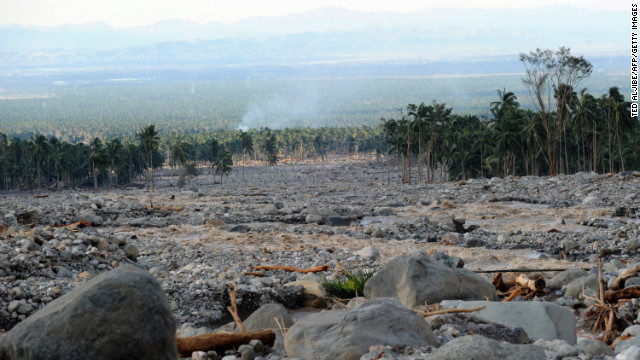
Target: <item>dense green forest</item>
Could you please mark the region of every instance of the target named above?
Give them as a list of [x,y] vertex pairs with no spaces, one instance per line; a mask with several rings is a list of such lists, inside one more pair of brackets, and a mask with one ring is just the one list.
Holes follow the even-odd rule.
[[[132,183],[142,175],[147,186],[155,190],[154,170],[167,165],[181,170],[177,186],[182,186],[187,176],[195,175],[205,166],[220,176],[220,183],[236,162],[259,161],[275,166],[280,157],[317,158],[324,160],[326,153],[373,153],[390,168],[391,162],[399,165],[402,182],[410,184],[432,182],[439,178],[462,179],[493,176],[570,174],[581,171],[612,172],[640,169],[640,122],[630,116],[630,103],[615,85],[602,94],[593,94],[583,86],[592,75],[592,64],[582,57],[573,56],[566,47],[556,51],[539,49],[519,56],[526,70],[520,85],[529,93],[530,105],[524,107],[515,93],[504,88],[493,92],[484,105],[490,111],[479,116],[456,111],[444,101],[413,103],[382,111],[389,115],[372,119],[375,114],[357,113],[370,119],[363,125],[349,116],[347,99],[334,98],[331,108],[343,115],[339,126],[271,128],[257,125],[265,119],[232,103],[217,102],[207,97],[196,97],[195,85],[184,95],[167,93],[157,97],[155,101],[139,102],[134,87],[125,88],[129,95],[116,99],[123,107],[107,107],[114,99],[85,108],[75,103],[82,111],[73,111],[60,122],[53,121],[54,134],[32,133],[29,137],[0,134],[0,176],[2,189],[41,189],[43,183],[58,186],[115,186]],[[270,115],[277,115],[279,110],[306,119],[309,109],[318,114],[323,111],[304,99],[324,96],[309,90],[304,80],[289,83],[290,101],[276,101]],[[375,89],[363,90],[355,91],[363,103],[384,109]],[[83,117],[104,119],[106,135],[95,136],[94,126],[81,126]],[[213,112],[199,111],[214,108],[227,113],[227,122],[211,122]],[[42,98],[42,105],[34,108],[44,111],[56,98]],[[22,126],[26,129],[40,124],[35,120]],[[25,104],[24,113],[32,114],[33,109]],[[10,113],[2,118],[18,122]],[[184,118],[185,108],[193,113]],[[122,111],[131,111],[127,116],[121,116]],[[176,103],[186,107],[174,109]],[[268,93],[257,98],[269,98]],[[62,100],[57,106],[66,107]]]

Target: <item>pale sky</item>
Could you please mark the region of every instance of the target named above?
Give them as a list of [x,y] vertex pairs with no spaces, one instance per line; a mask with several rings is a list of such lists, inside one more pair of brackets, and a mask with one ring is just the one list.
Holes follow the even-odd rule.
[[413,12],[433,7],[488,8],[530,8],[559,3],[566,3],[592,9],[630,10],[631,0],[0,0],[0,25],[17,24],[33,26],[53,26],[63,24],[78,24],[102,21],[116,28],[151,24],[161,20],[174,19],[181,19],[199,23],[215,22],[222,23],[231,23],[247,17],[266,16],[280,16],[307,11],[330,6],[362,11],[385,12]]

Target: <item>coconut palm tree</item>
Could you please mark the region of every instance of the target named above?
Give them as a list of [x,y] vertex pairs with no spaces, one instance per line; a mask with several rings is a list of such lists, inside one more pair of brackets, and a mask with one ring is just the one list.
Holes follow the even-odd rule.
[[36,164],[37,174],[36,183],[37,181],[37,191],[40,195],[41,185],[41,166],[45,163],[49,153],[50,148],[50,144],[48,140],[43,134],[37,134],[32,137],[31,142],[33,149],[34,160]]
[[94,182],[94,188],[97,193],[98,190],[98,183],[97,178],[98,172],[98,168],[102,166],[105,161],[105,152],[103,144],[100,138],[96,137],[89,142],[90,151],[89,155],[89,159],[91,163]]
[[118,180],[117,176],[119,170],[124,166],[125,160],[125,150],[123,145],[119,139],[115,138],[106,143],[105,148],[108,172],[109,184],[110,190],[112,186],[112,179],[115,172],[115,182],[117,186]]
[[[579,118],[582,159],[582,166],[583,170],[587,170],[586,147],[586,130],[588,122],[593,119],[595,121],[596,104],[596,99],[590,94],[586,92],[587,88],[583,88],[580,92],[580,94],[576,102],[576,105],[573,112],[574,122]],[[590,162],[589,167],[592,166]]]
[[232,169],[233,163],[230,152],[223,148],[218,154],[216,162],[216,170],[219,175],[220,173],[220,183],[222,184],[223,175],[229,173]]
[[148,174],[148,178],[150,179],[152,191],[155,192],[154,176],[153,171],[153,152],[159,150],[160,139],[154,125],[149,125],[140,130],[137,135],[138,139],[146,154],[147,170]]
[[252,155],[254,151],[253,146],[253,139],[251,135],[247,132],[243,131],[241,131],[239,135],[240,137],[242,150],[243,156],[242,154],[243,166],[242,178],[244,182],[244,175],[245,159],[247,155],[251,156]]
[[178,166],[182,168],[177,184],[180,189],[182,188],[186,175],[186,165],[191,158],[191,145],[185,141],[181,141],[171,147],[171,161],[174,166]]
[[381,118],[385,141],[387,150],[385,155],[386,159],[387,175],[387,184],[390,185],[390,178],[389,167],[390,153],[389,145],[393,137],[397,130],[397,123],[394,119],[390,119],[386,120],[383,118]]
[[277,161],[277,145],[276,138],[274,134],[270,129],[266,128],[265,133],[263,138],[264,140],[263,144],[262,149],[267,159],[267,164],[271,166],[276,165]]

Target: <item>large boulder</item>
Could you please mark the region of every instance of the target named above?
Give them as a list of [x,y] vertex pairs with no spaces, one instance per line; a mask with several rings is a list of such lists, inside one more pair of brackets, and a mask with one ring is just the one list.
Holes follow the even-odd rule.
[[81,211],[80,211],[77,216],[75,220],[76,221],[80,221],[82,220],[90,222],[94,225],[101,225],[104,221],[102,217],[96,214],[93,209],[85,209]]
[[159,359],[175,360],[177,356],[177,347],[175,337],[175,323],[163,290],[149,273],[131,265],[123,264],[118,269],[99,275],[78,289],[55,300],[39,311],[16,326],[0,339],[0,359],[12,360],[23,359]]
[[435,346],[437,341],[431,330],[430,326],[425,319],[402,305],[397,299],[383,298],[368,301],[358,305],[349,310],[341,310],[325,311],[310,315],[294,324],[289,330],[285,339],[285,348],[289,357],[296,357],[311,360],[331,359],[336,360],[356,360],[368,352],[371,345],[410,346]]
[[429,360],[461,359],[470,360],[500,359],[505,360],[543,360],[547,359],[543,348],[533,345],[519,345],[501,342],[481,336],[462,336],[447,343],[434,351]]
[[[555,303],[545,302],[497,302],[475,301],[467,301],[463,302],[455,302],[456,308],[473,308],[485,306],[484,309],[473,313],[482,319],[513,327],[521,327],[533,339],[543,339],[548,340],[561,339],[572,345],[576,345],[576,320],[573,312]],[[443,301],[443,306],[448,307],[451,303]]]
[[598,280],[597,275],[591,273],[591,275],[575,278],[566,284],[565,296],[569,297],[578,298],[583,298],[583,292],[589,296],[596,296],[598,292]]
[[570,268],[553,276],[547,283],[547,288],[550,290],[558,290],[572,281],[578,278],[586,277],[587,273],[584,269],[573,267],[575,268]]
[[495,288],[489,281],[479,275],[464,269],[456,269],[448,267],[425,252],[419,252],[411,254],[398,256],[392,259],[365,283],[364,296],[369,299],[383,297],[397,297],[403,305],[409,308],[427,303],[432,304],[448,299],[455,300],[497,300]]

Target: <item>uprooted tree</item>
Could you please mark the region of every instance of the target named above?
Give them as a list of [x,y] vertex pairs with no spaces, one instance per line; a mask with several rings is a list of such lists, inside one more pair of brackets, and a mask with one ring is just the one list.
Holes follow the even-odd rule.
[[569,114],[566,109],[571,108],[572,95],[574,90],[582,80],[590,76],[592,69],[592,64],[582,56],[578,57],[571,55],[569,48],[561,47],[556,51],[548,49],[537,49],[528,54],[520,53],[520,59],[526,68],[526,73],[522,80],[528,90],[535,108],[539,112],[542,124],[546,133],[547,143],[547,151],[545,157],[550,169],[550,175],[555,176],[558,169],[558,161],[560,146],[560,138],[564,131]]

